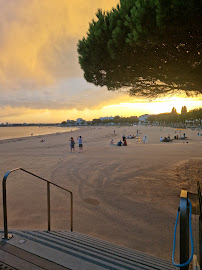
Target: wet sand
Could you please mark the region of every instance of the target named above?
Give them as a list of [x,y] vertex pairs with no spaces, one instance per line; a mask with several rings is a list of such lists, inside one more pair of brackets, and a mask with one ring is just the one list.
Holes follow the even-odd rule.
[[[172,128],[133,126],[135,127],[84,127],[77,131],[11,140],[1,141],[0,146],[1,157],[0,162],[1,180],[6,171],[14,168],[21,167],[68,189],[74,193],[74,230],[95,237],[131,248],[169,260],[171,259],[173,232],[179,202],[180,190],[185,189],[196,193],[196,181],[201,180],[202,156],[202,136],[197,136],[197,131],[188,130],[180,131],[188,136],[189,140],[181,140],[170,143],[160,143],[160,138],[168,135],[172,138],[180,132]],[[18,171],[11,174],[7,180],[8,214],[8,228],[29,229],[47,229],[46,184],[22,172]],[[63,192],[51,187],[51,225],[53,230],[64,230],[69,229],[69,196]],[[136,135],[137,128],[141,131],[140,138],[147,134],[148,144],[139,143],[134,139],[127,140],[129,146],[125,147],[111,146],[110,142],[112,138],[117,142],[122,139],[122,135]],[[83,136],[84,152],[78,154],[78,144],[76,144],[76,153],[70,153],[69,139],[72,135],[76,141],[78,135]],[[0,227],[3,228],[2,211],[0,211]],[[45,138],[45,142],[40,141]],[[2,193],[0,199],[2,203]]]

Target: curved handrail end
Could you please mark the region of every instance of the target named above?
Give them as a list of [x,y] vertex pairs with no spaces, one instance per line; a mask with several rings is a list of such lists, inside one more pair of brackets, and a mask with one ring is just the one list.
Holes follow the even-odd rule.
[[14,171],[21,169],[22,168],[16,168],[11,170],[10,170],[6,172],[3,178],[3,182],[5,182],[6,181],[9,174]]

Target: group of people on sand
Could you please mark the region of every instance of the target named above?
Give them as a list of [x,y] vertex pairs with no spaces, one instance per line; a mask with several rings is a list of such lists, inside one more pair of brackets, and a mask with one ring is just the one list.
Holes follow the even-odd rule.
[[167,135],[169,136],[162,138],[161,136],[160,138],[160,142],[172,142],[174,140],[184,140],[188,138],[188,136],[187,138],[185,133],[183,133],[183,137],[176,135],[175,134],[174,139],[172,139],[170,138],[170,134]]
[[117,141],[117,146],[127,146],[127,143],[126,138],[122,143],[121,139],[118,143]]
[[[81,136],[78,136],[77,138],[79,146],[79,153],[82,152],[83,152],[83,141]],[[72,136],[69,140],[70,142],[70,148],[71,152],[75,152],[75,142]]]
[[127,143],[125,135],[122,136],[123,142],[120,140],[117,144],[117,146],[123,146],[121,145],[126,146],[127,146]]
[[174,136],[174,139],[178,139],[176,140],[180,139],[181,140],[189,138],[185,136],[187,135],[184,133],[183,132],[183,137],[180,136],[180,138],[178,135]]
[[169,137],[163,137],[165,138],[160,137],[160,142],[171,142],[173,139],[170,138],[170,135],[167,136]]
[[[110,144],[120,146],[127,146],[127,143],[126,138],[129,139],[134,139],[136,138],[138,143],[142,142],[141,141],[141,138],[138,136],[133,135],[129,135],[126,137],[123,133],[122,138],[122,142],[121,140],[116,143],[118,144],[114,144],[114,140],[112,139],[110,143]],[[146,134],[142,139],[145,144],[149,143],[148,142],[148,138]],[[140,131],[139,134],[141,134]]]
[[[127,139],[133,139],[137,137],[134,135],[129,135],[128,134]],[[127,137],[123,134],[122,138],[123,140],[123,142],[126,138]]]
[[[122,136],[123,142],[120,140],[119,143],[118,141],[116,145],[119,146],[127,146],[127,143],[125,135]],[[115,145],[114,142],[113,138],[110,143],[111,144]]]
[[128,135],[127,138],[128,139],[132,139],[136,138],[134,135],[130,136],[132,135]]

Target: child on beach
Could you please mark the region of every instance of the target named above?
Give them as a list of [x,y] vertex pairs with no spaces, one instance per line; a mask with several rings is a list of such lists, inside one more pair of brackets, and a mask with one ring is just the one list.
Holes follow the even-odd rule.
[[79,153],[83,151],[83,147],[82,138],[81,136],[78,136],[77,141],[78,139],[79,149]]
[[72,149],[75,153],[75,143],[73,138],[72,136],[69,140],[70,142],[70,147],[72,153]]

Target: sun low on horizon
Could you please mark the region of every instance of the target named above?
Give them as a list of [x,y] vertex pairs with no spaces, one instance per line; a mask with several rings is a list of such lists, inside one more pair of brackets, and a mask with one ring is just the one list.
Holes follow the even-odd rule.
[[[171,111],[174,106],[179,114],[183,106],[186,106],[188,111],[198,108],[200,108],[202,104],[201,100],[194,100],[194,98],[188,98],[172,97],[154,101],[141,100],[127,99],[128,97],[124,95],[120,98],[125,99],[122,101],[117,99],[113,102],[105,105],[99,104],[98,109],[94,108],[90,109],[86,108],[80,110],[73,108],[69,110],[63,109],[33,109],[24,107],[20,109],[13,109],[9,107],[5,108],[8,114],[5,118],[5,122],[14,123],[59,123],[63,121],[70,120],[76,120],[77,118],[81,118],[87,121],[90,121],[96,118],[104,117],[109,116],[119,116],[123,117],[138,116],[145,114],[154,114],[167,113],[171,112]],[[5,112],[2,111],[1,115]],[[1,121],[3,118],[1,117]]]
[[188,111],[202,106],[202,95],[194,97],[175,96],[158,99],[152,101],[141,98],[132,97],[125,93],[120,91],[108,91],[106,87],[97,87],[86,82],[83,77],[83,73],[78,63],[77,44],[78,40],[85,36],[89,26],[89,22],[94,18],[98,8],[109,10],[118,4],[119,0],[88,0],[87,2],[83,0],[77,0],[70,2],[65,0],[53,1],[22,0],[9,2],[10,1],[0,0],[1,15],[0,22],[0,40],[1,44],[0,51],[0,123],[59,123],[68,119],[74,120],[78,118],[82,118],[88,120],[105,116],[139,116],[143,114],[154,114],[170,112],[174,106],[179,114],[182,106],[186,106]]

